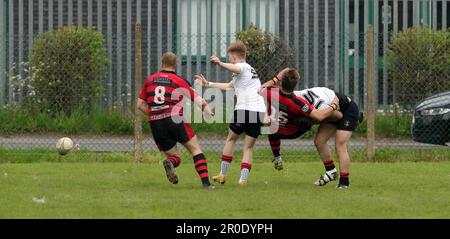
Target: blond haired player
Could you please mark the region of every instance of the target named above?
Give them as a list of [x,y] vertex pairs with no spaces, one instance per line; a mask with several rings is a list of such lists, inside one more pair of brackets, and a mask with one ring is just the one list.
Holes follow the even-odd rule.
[[263,124],[265,109],[264,98],[257,93],[261,85],[260,80],[254,68],[246,62],[246,54],[247,50],[244,43],[238,41],[233,43],[228,47],[227,52],[229,63],[221,62],[220,58],[216,56],[211,56],[210,60],[217,65],[232,73],[232,80],[227,83],[222,83],[210,82],[201,75],[196,75],[196,82],[206,86],[223,90],[234,89],[237,100],[235,107],[233,120],[229,125],[229,130],[221,158],[221,169],[219,175],[213,177],[214,181],[224,184],[228,170],[233,159],[233,149],[240,134],[245,133],[243,156],[241,164],[241,175],[238,183],[243,186],[247,184],[249,173],[252,167],[252,157],[254,144],[261,131],[261,127]]

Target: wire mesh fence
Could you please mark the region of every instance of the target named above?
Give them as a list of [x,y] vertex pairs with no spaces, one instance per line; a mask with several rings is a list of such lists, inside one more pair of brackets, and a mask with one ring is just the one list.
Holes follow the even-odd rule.
[[[392,117],[395,128],[391,131],[391,137],[400,138],[404,137],[408,138],[412,136],[416,141],[443,145],[450,141],[449,132],[449,108],[450,98],[449,94],[450,86],[450,68],[448,64],[450,57],[450,35],[448,31],[438,31],[423,28],[419,29],[409,29],[394,35],[389,43],[385,59],[388,77],[388,106],[381,109],[379,113],[380,117]],[[441,95],[430,100],[425,100],[440,93]],[[380,133],[378,137],[383,137]]]
[[[374,71],[375,89],[367,89],[367,32],[355,38],[353,34],[302,34],[298,39],[307,40],[307,47],[301,41],[297,47],[277,36],[262,32],[207,35],[177,35],[173,37],[176,47],[172,49],[178,56],[178,74],[200,90],[194,83],[194,74],[203,74],[212,81],[229,83],[232,74],[209,62],[209,56],[216,55],[227,62],[226,50],[229,43],[237,39],[244,41],[248,48],[247,62],[255,68],[262,82],[269,80],[280,70],[286,67],[296,67],[302,77],[297,89],[319,86],[324,86],[346,95],[356,102],[363,112],[366,108],[367,90],[373,90],[379,102],[387,97],[387,104],[377,105],[375,117],[376,149],[393,148],[402,150],[430,148],[429,144],[421,144],[414,141],[443,144],[449,140],[449,94],[437,100],[442,105],[424,104],[428,107],[415,110],[415,106],[428,96],[450,90],[449,68],[450,56],[449,32],[424,29],[402,31],[399,35],[391,35],[388,45],[383,45],[383,35],[375,35],[375,60]],[[6,56],[0,56],[8,59],[4,72],[5,80],[2,85],[2,107],[0,111],[0,146],[4,159],[10,152],[37,155],[54,152],[56,141],[63,136],[72,138],[76,146],[74,150],[80,156],[102,152],[118,152],[131,155],[134,150],[134,106],[136,98],[135,90],[143,85],[135,85],[134,36],[130,39],[126,35],[106,36],[92,29],[60,28],[55,33],[45,33],[33,38],[33,44],[28,46],[19,43],[28,36],[17,36],[11,39],[15,48]],[[219,123],[193,122],[192,126],[199,137],[202,148],[205,152],[219,155],[223,148],[228,129],[227,121],[223,119]],[[286,158],[318,157],[313,140],[316,127],[311,131],[296,140],[286,140],[281,143]],[[349,147],[350,154],[365,157],[367,148],[367,126],[364,120],[353,134]],[[164,53],[166,49],[147,51],[145,47],[142,51],[142,71],[143,79],[158,70],[160,56],[156,52]],[[143,115],[138,115],[142,118],[144,159],[161,158]],[[254,157],[269,160],[271,156],[269,142],[265,134],[257,140]],[[222,117],[232,114],[233,91],[208,100],[227,105]],[[350,44],[336,51],[327,51],[330,45],[342,39]],[[317,59],[297,57],[310,53],[318,55]],[[242,148],[243,142],[239,141],[236,147],[237,155]],[[309,52],[315,50],[315,40],[319,46],[317,53]],[[150,44],[143,40],[142,45]],[[330,146],[335,145],[331,139]],[[188,105],[186,109],[194,109]]]

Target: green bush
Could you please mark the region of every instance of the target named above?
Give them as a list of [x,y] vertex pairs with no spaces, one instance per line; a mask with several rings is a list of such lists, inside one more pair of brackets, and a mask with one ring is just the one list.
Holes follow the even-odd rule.
[[390,42],[386,61],[390,76],[393,81],[394,89],[395,101],[403,105],[413,105],[427,96],[450,89],[450,32],[433,30],[426,28],[414,28],[407,29],[395,35]]
[[250,24],[249,28],[245,31],[240,31],[236,33],[236,38],[244,43],[247,48],[247,58],[246,60],[257,72],[261,81],[265,82],[273,78],[277,72],[286,67],[294,67],[295,65],[294,50],[292,49],[283,41],[278,37],[268,32],[264,32],[253,24]]
[[[45,112],[33,112],[27,108],[15,107],[2,107],[0,110],[0,134],[17,134],[38,133],[42,134],[51,133],[63,133],[76,135],[87,134],[91,134],[104,136],[109,135],[132,135],[134,127],[133,122],[134,115],[115,110],[106,111],[95,108],[94,107],[88,115],[80,108],[75,109],[70,115],[66,115],[62,112],[52,115]],[[411,119],[411,115],[400,115],[389,114],[385,115],[377,115],[375,119],[376,135],[377,138],[401,138],[410,139]],[[228,124],[224,123],[219,123],[209,124],[204,122],[190,124],[194,131],[201,137],[212,137],[223,138],[228,130]],[[366,121],[363,121],[354,133],[352,137],[366,137],[367,129]],[[142,127],[146,138],[150,132],[150,128],[146,119],[142,114]],[[302,138],[312,138],[316,134],[318,125],[315,125],[312,129],[303,135]]]
[[[95,107],[87,114],[82,108],[75,108],[69,116],[63,112],[52,114],[45,112],[39,112],[21,107],[6,107],[0,109],[0,134],[15,134],[38,133],[42,134],[49,133],[82,134],[111,135],[131,135],[133,132],[133,116],[116,110],[108,111],[101,110]],[[148,132],[148,126],[146,126],[143,131]]]
[[89,111],[94,103],[97,102],[101,92],[101,80],[106,76],[108,63],[107,52],[102,34],[90,28],[62,27],[52,32],[48,32],[38,35],[34,41],[30,56],[30,61],[32,72],[31,87],[35,92],[36,102],[40,102],[41,108],[54,114],[61,112],[69,114],[79,107]]

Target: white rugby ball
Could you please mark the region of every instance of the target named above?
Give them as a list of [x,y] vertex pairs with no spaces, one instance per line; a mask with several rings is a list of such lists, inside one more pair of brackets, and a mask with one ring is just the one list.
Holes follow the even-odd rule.
[[73,142],[70,138],[66,137],[62,137],[64,138],[61,138],[57,141],[56,146],[57,152],[61,155],[65,155],[70,152],[73,148]]

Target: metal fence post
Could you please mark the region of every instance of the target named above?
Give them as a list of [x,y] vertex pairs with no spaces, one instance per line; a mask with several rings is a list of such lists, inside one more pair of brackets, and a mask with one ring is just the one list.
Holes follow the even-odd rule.
[[[137,23],[135,27],[135,97],[138,97],[139,93],[142,83],[142,65],[141,42],[141,24]],[[142,119],[140,111],[135,106],[134,123],[134,146],[135,152],[134,157],[135,161],[142,161]],[[130,102],[134,102],[138,101],[134,100]]]
[[374,80],[374,37],[373,26],[369,24],[367,31],[368,36],[367,37],[367,57],[366,61],[367,79],[367,104],[366,108],[367,126],[367,158],[372,161],[375,151],[375,123],[374,125],[375,111],[374,99],[375,93]]

